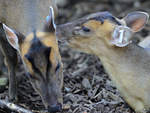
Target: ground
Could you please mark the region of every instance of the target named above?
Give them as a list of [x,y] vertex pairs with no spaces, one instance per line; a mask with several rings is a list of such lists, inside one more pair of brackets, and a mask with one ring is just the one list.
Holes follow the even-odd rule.
[[[70,109],[62,112],[65,113],[135,113],[123,99],[113,83],[105,71],[98,57],[78,52],[74,50],[70,49],[66,46],[60,46],[60,50],[62,58],[62,61],[64,65],[64,85],[63,90],[64,104],[70,105]],[[67,22],[79,18],[88,14],[100,11],[109,11],[114,15],[118,17],[122,17],[129,12],[139,10],[150,12],[149,5],[150,7],[150,1],[148,0],[109,0],[68,0],[67,3],[59,6],[59,15],[56,22],[59,24]],[[36,92],[33,89],[29,81],[25,75],[23,70],[20,65],[20,69],[17,74],[20,76],[18,93],[19,95],[19,103],[16,104],[30,110],[31,110],[35,113],[40,113],[44,108],[40,98]],[[136,37],[137,41],[149,35],[150,28],[150,22],[143,30],[133,36]],[[0,98],[5,98],[8,94],[8,86],[6,86],[0,94]],[[0,113],[16,113],[5,108],[1,108]]]

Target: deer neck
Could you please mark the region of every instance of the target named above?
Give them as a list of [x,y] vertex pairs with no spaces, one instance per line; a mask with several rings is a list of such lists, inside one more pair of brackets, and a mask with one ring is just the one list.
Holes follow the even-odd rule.
[[[125,85],[129,79],[130,83],[132,79],[133,80],[136,78],[138,78],[137,82],[143,83],[142,82],[142,80],[146,78],[142,77],[145,76],[149,75],[150,71],[149,64],[150,66],[150,60],[149,56],[150,56],[145,50],[133,44],[130,44],[126,47],[122,48],[114,47],[109,47],[111,48],[99,46],[98,45],[103,42],[97,41],[96,45],[95,43],[96,47],[90,47],[91,50],[95,52],[92,52],[100,58],[103,65],[106,71],[110,76],[115,83],[119,84],[125,82]],[[118,86],[119,88],[119,85]]]

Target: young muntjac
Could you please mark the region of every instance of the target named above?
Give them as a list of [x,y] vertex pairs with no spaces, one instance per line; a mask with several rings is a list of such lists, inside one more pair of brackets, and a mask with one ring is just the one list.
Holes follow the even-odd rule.
[[62,110],[62,95],[61,90],[63,83],[62,65],[57,42],[55,34],[55,30],[54,17],[53,9],[51,6],[50,10],[50,14],[47,19],[46,23],[44,27],[44,31],[35,31],[26,36],[24,40],[20,41],[24,35],[20,35],[22,34],[16,32],[4,24],[0,23],[0,48],[6,59],[9,75],[9,99],[12,100],[16,100],[17,98],[16,73],[17,57],[17,53],[18,51],[20,55],[24,64],[25,70],[33,87],[41,97],[44,104],[48,111],[54,113]]
[[57,26],[57,36],[60,41],[65,41],[71,47],[80,51],[96,55],[100,58],[103,65],[106,71],[119,90],[121,94],[127,103],[137,112],[144,112],[150,108],[150,54],[144,49],[138,46],[132,42],[132,34],[142,29],[148,20],[148,14],[143,12],[137,12],[139,11],[130,13],[125,17],[123,19],[119,19],[113,16],[108,12],[103,12],[92,14],[72,22],[65,24]]

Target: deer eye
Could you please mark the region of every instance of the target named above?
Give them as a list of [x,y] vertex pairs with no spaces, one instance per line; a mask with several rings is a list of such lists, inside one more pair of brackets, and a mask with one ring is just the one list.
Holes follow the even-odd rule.
[[82,26],[82,30],[85,32],[90,32],[90,29],[84,26]]

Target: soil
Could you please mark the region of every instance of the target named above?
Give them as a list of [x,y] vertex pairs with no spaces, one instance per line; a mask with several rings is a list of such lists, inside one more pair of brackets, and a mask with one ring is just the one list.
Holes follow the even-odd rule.
[[[96,56],[78,52],[69,48],[66,46],[60,46],[60,50],[62,58],[62,61],[64,65],[64,83],[63,92],[64,104],[70,105],[70,109],[62,112],[64,113],[135,113],[130,107],[123,99],[113,83],[105,71],[100,61]],[[88,14],[101,11],[109,11],[114,15],[118,17],[123,17],[129,12],[139,10],[150,12],[150,1],[148,0],[91,0],[68,0],[66,4],[62,6],[61,4],[59,7],[59,15],[56,22],[59,24],[74,20],[78,18],[82,17]],[[21,65],[17,74],[20,82],[18,90],[19,98],[19,102],[16,104],[23,107],[36,113],[41,113],[45,109],[39,96],[33,89],[27,77],[25,75]],[[135,34],[134,37],[136,37],[136,41],[142,40],[143,38],[149,35],[150,31],[149,26],[150,28],[150,20],[147,26],[141,31]],[[1,99],[8,97],[8,86],[6,86],[0,94]],[[0,108],[0,113],[17,113],[6,108]]]

